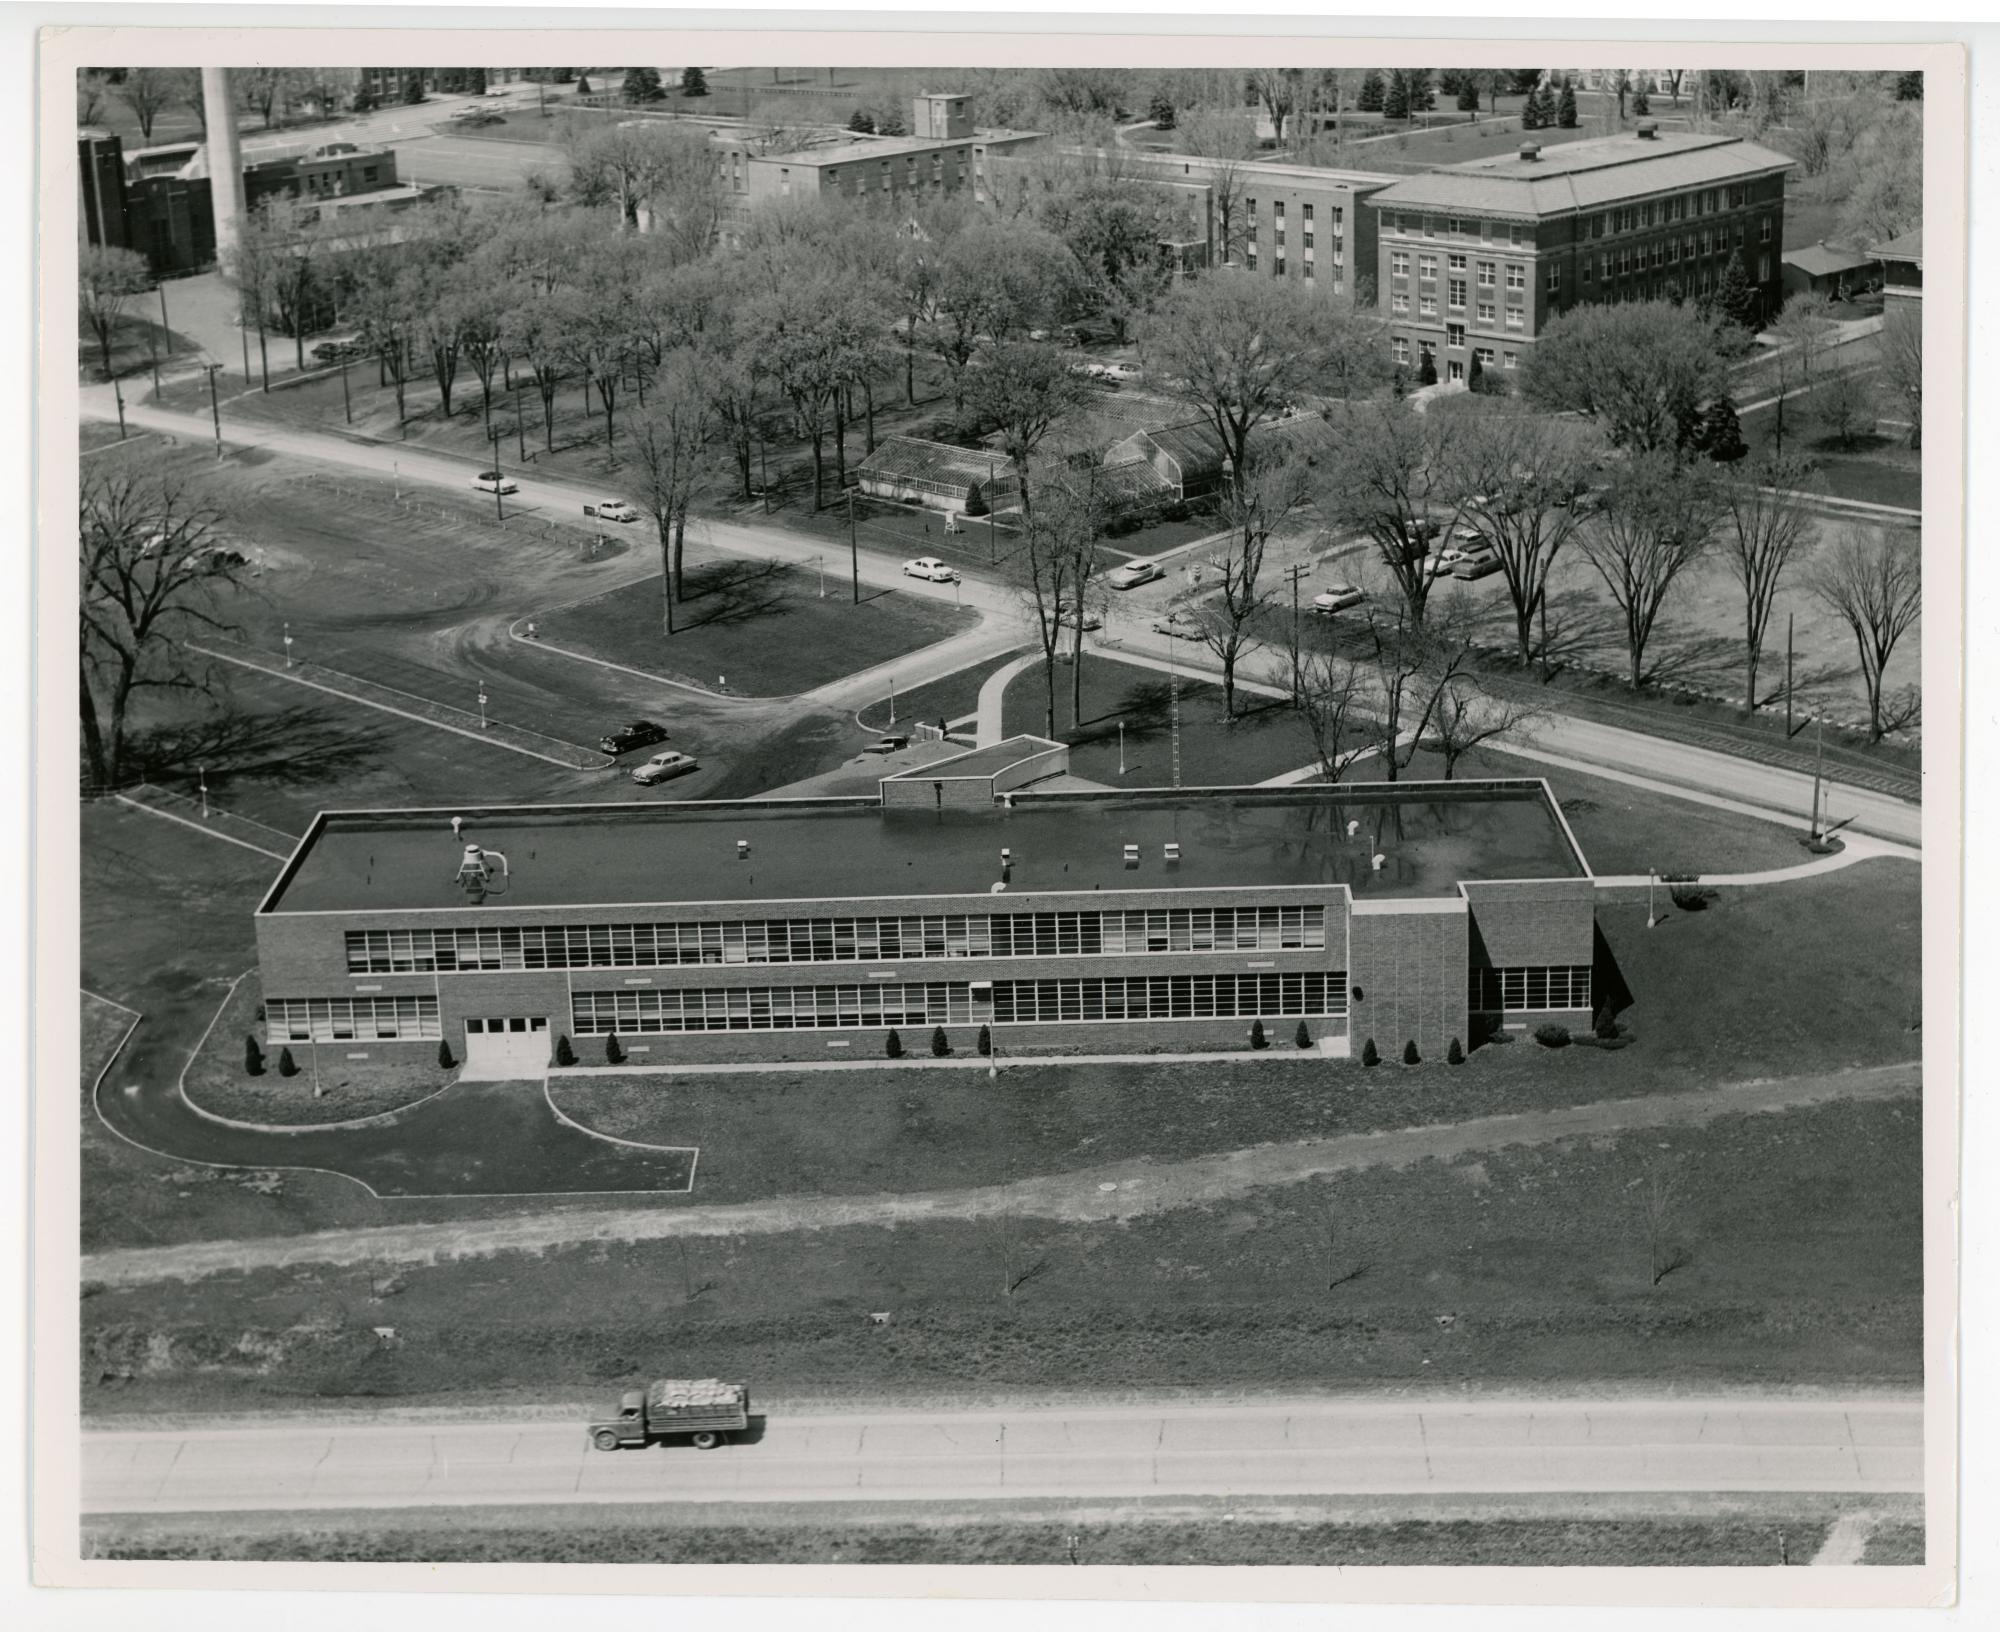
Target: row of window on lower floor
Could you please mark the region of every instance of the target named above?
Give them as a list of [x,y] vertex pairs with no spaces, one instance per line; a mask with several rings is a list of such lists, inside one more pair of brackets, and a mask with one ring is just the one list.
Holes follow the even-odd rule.
[[265,1002],[267,1037],[272,1041],[340,1042],[362,1040],[436,1040],[442,1036],[438,999],[433,996],[400,996],[390,997],[322,999],[273,999]]
[[1328,1016],[1346,1013],[1345,974],[1336,971],[1277,975],[1198,975],[994,982],[989,989],[959,982],[855,986],[703,989],[573,994],[573,1029],[579,1034],[744,1030],[834,1029],[970,1023],[1018,1024],[1132,1020]]
[[1590,965],[1558,966],[1473,967],[1469,972],[1468,1009],[1479,1012],[1592,1009],[1592,970]]

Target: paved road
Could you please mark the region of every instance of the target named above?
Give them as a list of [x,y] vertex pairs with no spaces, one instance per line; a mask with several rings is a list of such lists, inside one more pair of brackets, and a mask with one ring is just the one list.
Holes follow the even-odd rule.
[[198,1430],[84,1432],[81,1503],[86,1512],[253,1511],[552,1503],[799,1501],[1196,1494],[1787,1491],[1896,1493],[1922,1490],[1921,1402],[1884,1397],[1821,1401],[1383,1403],[1342,1401],[1250,1406],[799,1416],[752,1427],[753,1442],[705,1453],[679,1447],[605,1454],[587,1449],[581,1423],[330,1424],[305,1422]]
[[[1610,767],[1737,800],[1797,819],[1811,805],[1811,776],[1601,723],[1558,715],[1537,727],[1537,742],[1545,753],[1596,766]],[[478,464],[473,458],[381,445],[361,437],[224,420],[226,441],[379,475],[381,465],[393,458],[404,480],[463,489]],[[926,584],[902,577],[897,559],[864,548],[858,555],[862,582],[952,600],[1002,619],[1021,620],[1019,598],[1011,588],[969,577],[960,587]],[[826,542],[774,527],[718,518],[690,531],[719,549],[804,565],[828,554]],[[1921,811],[1908,801],[1862,789],[1840,788],[1831,808],[1835,818],[1852,816],[1855,827],[1902,844],[1921,844]],[[1149,629],[1156,608],[1146,596],[1133,594],[1112,610],[1104,635],[1117,641],[1123,654],[1167,660],[1172,642]],[[524,481],[514,505],[572,517],[599,492],[588,484],[538,476]],[[213,434],[208,418],[145,406],[126,406],[132,424],[198,440]],[[85,389],[81,406],[85,417],[116,417],[107,392]],[[1181,641],[1183,663],[1190,655]]]

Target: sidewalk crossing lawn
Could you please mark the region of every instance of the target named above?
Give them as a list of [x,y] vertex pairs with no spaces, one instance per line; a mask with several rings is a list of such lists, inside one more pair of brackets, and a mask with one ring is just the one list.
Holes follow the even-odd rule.
[[941,601],[863,585],[861,603],[855,606],[841,560],[828,559],[823,598],[818,573],[811,569],[730,557],[689,567],[686,598],[675,607],[676,634],[664,633],[660,578],[630,584],[588,601],[537,616],[540,636],[547,643],[731,696],[791,697],[973,628],[978,614]]

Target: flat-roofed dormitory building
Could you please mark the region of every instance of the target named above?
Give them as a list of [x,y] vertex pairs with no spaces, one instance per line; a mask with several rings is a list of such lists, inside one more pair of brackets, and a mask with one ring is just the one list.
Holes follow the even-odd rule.
[[1021,737],[885,778],[871,798],[322,813],[255,913],[268,1043],[336,1047],[352,1061],[430,1057],[443,1039],[478,1073],[539,1075],[563,1032],[585,1062],[601,1061],[613,1033],[634,1062],[881,1058],[892,1026],[915,1053],[939,1025],[962,1056],[988,1026],[1001,1053],[1238,1050],[1258,1020],[1274,1048],[1292,1049],[1301,1020],[1319,1051],[1342,1057],[1371,1037],[1389,1059],[1411,1042],[1434,1061],[1482,1015],[1512,1026],[1588,1017],[1598,990],[1592,875],[1540,780],[1144,791],[1073,791],[1065,745]]
[[1793,160],[1733,136],[1659,132],[1643,120],[1635,133],[1546,148],[1528,138],[1511,154],[1450,166],[1396,182],[1371,197],[1379,222],[1379,301],[1398,362],[1415,371],[1429,355],[1440,381],[1464,379],[1476,354],[1485,369],[1513,370],[1551,319],[1582,303],[1698,296],[1714,291],[1732,259],[1744,266],[1766,320],[1781,306],[1784,177]]

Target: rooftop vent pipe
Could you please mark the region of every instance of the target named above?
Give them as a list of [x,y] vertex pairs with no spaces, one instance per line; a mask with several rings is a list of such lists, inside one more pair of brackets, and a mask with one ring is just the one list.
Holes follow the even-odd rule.
[[1123,848],[1123,855],[1124,865],[1128,870],[1135,869],[1139,866],[1139,846],[1134,843],[1128,843]]
[[737,839],[736,844],[736,851],[738,859],[747,859],[750,852],[750,842],[746,839]]

